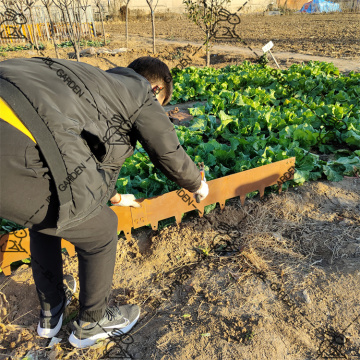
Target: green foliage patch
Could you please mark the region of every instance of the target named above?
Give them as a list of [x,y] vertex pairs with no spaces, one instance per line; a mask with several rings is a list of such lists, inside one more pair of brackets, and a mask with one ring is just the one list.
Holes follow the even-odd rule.
[[[32,49],[32,45],[31,44],[19,45],[11,45],[9,44],[5,46],[0,46],[0,52],[9,51],[15,51],[26,50],[30,50]],[[39,43],[38,48],[40,50],[44,50],[45,46],[41,43]]]
[[[83,47],[89,47],[87,46],[96,47],[100,47],[104,46],[104,41],[96,40],[82,40],[84,39],[80,40],[80,46]],[[61,48],[72,47],[73,45],[71,41],[66,41],[56,45]],[[107,39],[106,44],[110,44],[110,40],[108,40]]]

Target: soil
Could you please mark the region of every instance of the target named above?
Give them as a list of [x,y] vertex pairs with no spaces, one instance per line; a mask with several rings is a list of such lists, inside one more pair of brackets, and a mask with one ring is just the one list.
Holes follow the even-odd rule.
[[[274,16],[252,15],[240,16],[241,22],[234,27],[234,32],[251,47],[261,49],[269,40],[273,41],[275,51],[288,51],[301,54],[316,55],[339,58],[360,57],[360,14],[314,14],[309,16],[302,14],[291,14],[293,15]],[[204,33],[197,25],[193,23],[183,15],[179,15],[178,17],[159,22],[156,29],[157,38],[171,40],[204,41]],[[129,34],[147,37],[151,35],[151,22],[143,19],[133,22],[129,27]],[[124,26],[119,24],[110,25],[106,30],[116,39],[122,36]],[[243,43],[229,41],[217,40],[216,44],[225,43],[243,47]],[[228,26],[224,21],[224,26]]]
[[[279,359],[309,359],[348,356],[351,360],[360,357],[360,195],[360,178],[348,178],[336,184],[326,181],[309,183],[285,192],[268,194],[262,199],[248,199],[242,208],[238,199],[231,199],[223,211],[217,209],[201,218],[194,214],[178,225],[171,225],[157,232],[147,228],[136,231],[129,243],[123,238],[119,239],[111,302],[118,304],[134,303],[142,307],[142,315],[130,335],[117,345],[108,356],[102,357],[107,342],[101,342],[91,349],[74,350],[67,341],[71,330],[70,323],[63,327],[58,336],[63,342],[53,348],[45,349],[50,341],[36,336],[36,326],[40,309],[30,268],[25,264],[8,277],[0,275],[0,289],[3,294],[5,314],[0,325],[0,352],[3,359],[20,359],[31,349],[50,359],[81,359],[116,358],[116,353],[121,347],[129,359]],[[77,259],[63,253],[65,273],[71,273],[77,277]],[[76,300],[66,310],[65,323],[76,314]]]
[[[268,194],[264,199],[248,199],[242,207],[238,199],[229,200],[223,212],[218,208],[202,218],[193,213],[179,225],[171,225],[159,231],[143,228],[133,232],[131,241],[119,238],[111,302],[119,304],[133,303],[142,306],[141,318],[129,335],[119,340],[118,344],[101,342],[90,349],[76,350],[67,341],[71,329],[70,322],[77,312],[76,300],[66,309],[65,324],[57,337],[62,339],[60,344],[47,348],[49,340],[38,337],[36,331],[40,309],[30,267],[24,264],[7,277],[0,273],[0,359],[22,359],[30,350],[40,359],[106,359],[115,358],[148,360],[229,359],[275,359],[300,360],[320,358],[360,359],[360,178],[349,178],[337,183],[325,181],[311,182],[285,192]],[[304,61],[304,56],[330,56],[343,63],[343,71],[356,70],[360,47],[360,14],[313,15],[309,16],[296,14],[287,16],[241,16],[239,35],[256,51],[271,39],[275,43],[274,51],[293,51],[293,55],[279,60],[282,68]],[[156,56],[163,57],[171,68],[185,55],[193,52],[198,46],[181,42],[201,42],[202,33],[182,15],[175,15],[157,23],[158,44]],[[129,29],[131,36],[127,53],[115,56],[85,56],[81,61],[106,69],[115,66],[125,66],[139,56],[152,55],[151,23],[145,19],[131,21]],[[216,68],[255,59],[252,52],[229,43],[215,45],[229,48],[217,50],[211,60]],[[112,49],[124,47],[124,23],[106,24]],[[64,254],[64,272],[77,276],[77,259]],[[6,52],[2,59],[37,56],[36,51]],[[206,60],[202,49],[192,60],[192,65],[203,66]],[[49,44],[42,54],[54,58],[54,51]],[[60,49],[61,58],[67,58],[72,49]],[[112,353],[102,355],[112,347]]]
[[[211,66],[222,67],[232,64],[239,64],[246,60],[254,62],[263,54],[261,48],[271,40],[274,44],[272,51],[281,68],[288,68],[291,64],[311,61],[323,61],[332,62],[344,73],[351,71],[360,71],[360,14],[352,13],[341,14],[314,14],[310,15],[298,14],[280,16],[242,15],[240,24],[235,26],[235,34],[240,38],[231,41],[214,39],[211,51]],[[117,55],[94,55],[83,57],[82,61],[106,70],[114,66],[126,66],[135,59],[141,56],[153,56],[161,58],[171,68],[177,65],[181,59],[190,57],[189,65],[198,66],[205,66],[206,60],[204,45],[197,54],[192,55],[204,42],[204,33],[184,15],[174,14],[158,15],[156,23],[156,53],[152,52],[151,22],[148,18],[134,19],[129,22],[129,35],[128,52]],[[107,38],[111,42],[108,48],[113,49],[125,47],[125,26],[123,22],[115,21],[106,24],[105,31]],[[20,57],[46,56],[55,57],[55,52],[52,43],[45,43],[45,49],[40,53],[33,51],[14,51],[2,52],[0,59],[5,60],[9,58]],[[72,48],[59,49],[60,58],[68,58],[73,51]],[[268,54],[269,66],[277,67]],[[101,29],[100,23],[96,29]]]

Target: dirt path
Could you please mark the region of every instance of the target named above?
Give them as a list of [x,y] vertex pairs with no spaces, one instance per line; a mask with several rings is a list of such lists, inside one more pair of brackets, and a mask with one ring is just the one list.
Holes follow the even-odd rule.
[[[355,71],[360,71],[360,14],[347,14],[322,14],[308,15],[298,14],[279,16],[241,15],[241,23],[236,26],[236,34],[248,44],[259,55],[263,54],[261,49],[270,39],[274,44],[273,52],[282,69],[289,67],[293,63],[299,63],[305,61],[320,61],[333,62],[342,72]],[[157,51],[155,55],[164,58],[169,67],[177,65],[182,56],[192,54],[203,42],[204,33],[184,15],[157,15],[156,22],[156,35]],[[151,23],[147,18],[130,20],[129,27],[130,40],[128,52],[118,56],[86,57],[81,60],[104,70],[114,66],[126,66],[137,57],[144,56],[154,56],[152,52]],[[229,64],[238,64],[245,60],[253,61],[256,56],[241,42],[238,46],[228,42],[215,42],[213,46],[211,61],[213,67],[223,67]],[[125,47],[124,23],[120,22],[108,22],[106,26],[106,32],[111,42],[110,49]],[[0,57],[0,61],[8,58],[37,56],[36,52],[26,51],[8,52]],[[191,66],[205,66],[205,50],[202,50],[192,58]],[[68,53],[72,52],[72,48],[58,49],[62,58],[68,58]],[[43,51],[45,56],[55,57],[55,51],[48,44],[48,49]],[[276,66],[271,59],[270,66]]]
[[[351,14],[341,13],[339,14],[296,14],[280,16],[240,15],[241,22],[234,28],[234,32],[242,39],[253,48],[259,49],[271,40],[275,45],[274,51],[279,51],[306,54],[314,56],[323,56],[335,58],[346,58],[355,60],[360,58],[360,14]],[[181,41],[204,42],[204,33],[184,15],[174,16],[168,19],[164,16],[158,15],[156,22],[156,38]],[[151,36],[151,23],[148,18],[133,20],[129,25],[129,35],[147,37]],[[124,41],[124,23],[107,23],[106,31],[112,39]],[[145,50],[151,50],[151,45],[142,47]],[[225,21],[221,26],[228,26]]]
[[[333,63],[342,72],[347,72],[351,71],[358,72],[360,71],[360,60],[355,60],[335,58],[327,57],[323,56],[309,55],[290,52],[283,52],[272,50],[272,52],[276,60],[280,60],[292,62],[301,62],[316,61]],[[256,59],[263,54],[262,48],[251,48],[255,51],[253,51],[246,47],[241,46],[221,45],[214,45],[212,51],[213,54],[219,54],[223,53],[234,54],[239,54],[245,57]],[[174,47],[191,45],[197,48],[203,44],[199,42],[179,41],[159,39],[156,43],[163,45],[170,44],[176,46]],[[150,38],[142,38],[150,42],[153,40]],[[268,58],[273,64],[273,62],[269,54]]]

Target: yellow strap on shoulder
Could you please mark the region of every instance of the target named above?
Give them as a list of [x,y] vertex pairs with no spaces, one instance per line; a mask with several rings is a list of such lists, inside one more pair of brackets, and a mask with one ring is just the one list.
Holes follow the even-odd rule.
[[34,138],[30,132],[16,115],[7,103],[0,97],[0,116],[2,119],[10,124],[29,137],[32,141],[36,143],[35,139]]

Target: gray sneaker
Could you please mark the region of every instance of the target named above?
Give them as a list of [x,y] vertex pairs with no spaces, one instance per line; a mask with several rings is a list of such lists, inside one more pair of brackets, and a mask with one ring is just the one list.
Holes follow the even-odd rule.
[[76,282],[75,278],[71,275],[64,275],[63,280],[64,284],[63,285],[65,293],[65,298],[60,308],[57,313],[49,316],[44,315],[42,309],[40,312],[40,318],[37,329],[38,335],[45,338],[51,338],[57,335],[61,328],[63,320],[63,314],[66,308],[71,301],[72,297],[76,290]]
[[85,323],[84,325],[80,326],[78,321],[72,322],[75,329],[70,336],[69,339],[70,344],[77,348],[85,348],[93,345],[100,339],[104,339],[113,336],[117,336],[129,332],[136,323],[140,315],[140,308],[136,305],[125,305],[121,306],[107,307],[104,317],[96,323]]

